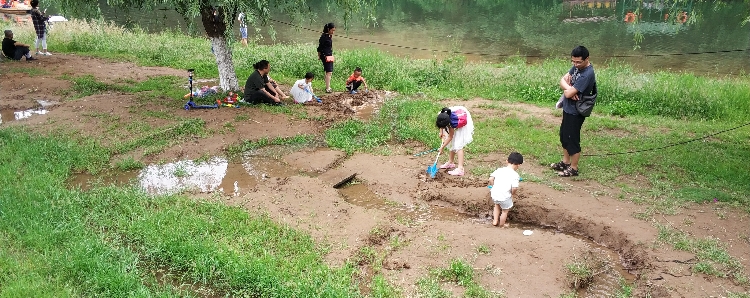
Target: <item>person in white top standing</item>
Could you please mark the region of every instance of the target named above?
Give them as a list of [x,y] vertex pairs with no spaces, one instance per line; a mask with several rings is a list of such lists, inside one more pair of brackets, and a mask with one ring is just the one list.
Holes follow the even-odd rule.
[[491,196],[494,204],[493,215],[493,226],[509,227],[506,221],[509,210],[512,208],[513,204],[512,198],[515,194],[519,186],[520,177],[516,171],[523,162],[523,156],[517,152],[512,152],[507,159],[507,166],[497,169],[490,175],[488,188],[490,188]]

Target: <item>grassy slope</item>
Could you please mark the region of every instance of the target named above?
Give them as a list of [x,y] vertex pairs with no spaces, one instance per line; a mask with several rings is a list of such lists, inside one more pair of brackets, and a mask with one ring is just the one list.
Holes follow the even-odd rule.
[[18,129],[0,129],[0,186],[0,253],[0,296],[13,296],[37,292],[41,296],[101,295],[114,297],[129,296],[177,296],[185,294],[169,285],[161,286],[152,278],[155,269],[167,269],[193,283],[205,284],[218,293],[247,294],[277,297],[336,297],[359,296],[358,291],[351,279],[352,267],[329,268],[322,261],[324,249],[316,246],[309,236],[276,223],[263,215],[250,215],[242,209],[228,207],[218,203],[191,200],[180,196],[151,197],[136,189],[104,187],[85,192],[67,188],[66,180],[72,170],[95,171],[105,165],[109,157],[107,150],[93,143],[81,145],[60,138],[33,136]]

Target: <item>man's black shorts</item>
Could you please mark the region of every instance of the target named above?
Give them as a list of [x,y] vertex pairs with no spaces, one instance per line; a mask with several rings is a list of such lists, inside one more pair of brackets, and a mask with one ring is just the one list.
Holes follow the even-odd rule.
[[569,155],[574,155],[581,152],[580,141],[580,133],[585,117],[578,115],[574,115],[563,112],[563,119],[560,128],[560,142],[563,148],[565,148]]

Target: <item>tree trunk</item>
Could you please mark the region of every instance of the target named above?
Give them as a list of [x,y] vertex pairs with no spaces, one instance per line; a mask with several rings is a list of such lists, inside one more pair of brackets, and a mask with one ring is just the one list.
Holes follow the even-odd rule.
[[238,91],[239,89],[238,80],[235,71],[233,63],[231,50],[225,37],[221,36],[222,37],[209,37],[211,42],[218,67],[220,86],[224,91]]
[[217,8],[207,5],[203,5],[201,9],[201,19],[212,46],[218,68],[220,87],[225,91],[238,91],[239,87],[233,63],[231,50],[227,42],[225,35],[227,27],[224,21],[224,10],[221,8]]

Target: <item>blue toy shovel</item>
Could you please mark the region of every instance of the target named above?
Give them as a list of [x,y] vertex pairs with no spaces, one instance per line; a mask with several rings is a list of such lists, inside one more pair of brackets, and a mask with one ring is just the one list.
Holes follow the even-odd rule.
[[427,172],[430,176],[430,177],[434,179],[435,178],[438,171],[438,168],[437,163],[441,152],[439,152],[437,156],[433,165],[432,165],[427,168]]
[[309,94],[313,96],[318,103],[322,103],[322,101],[319,97],[315,95],[306,87],[304,90],[309,93]]

